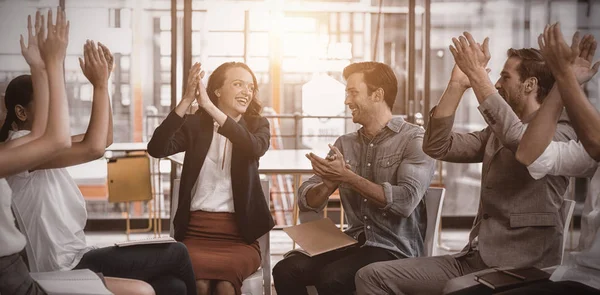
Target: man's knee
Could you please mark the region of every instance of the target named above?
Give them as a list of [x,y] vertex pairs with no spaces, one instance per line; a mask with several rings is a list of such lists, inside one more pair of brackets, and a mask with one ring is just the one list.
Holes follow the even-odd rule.
[[374,263],[361,268],[356,274],[355,277],[355,283],[358,288],[359,284],[363,285],[364,284],[370,283],[378,280],[379,276],[379,270]]
[[350,274],[345,271],[341,270],[334,270],[326,267],[319,272],[318,280],[315,286],[320,294],[341,294],[348,290],[354,290],[354,273]]
[[272,273],[274,281],[279,281],[291,279],[293,277],[294,267],[290,260],[286,258],[278,262],[273,268]]

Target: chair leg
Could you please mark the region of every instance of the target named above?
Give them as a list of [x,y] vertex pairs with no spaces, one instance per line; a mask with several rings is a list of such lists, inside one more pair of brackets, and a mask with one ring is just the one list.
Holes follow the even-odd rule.
[[131,230],[130,223],[130,203],[128,202],[126,202],[126,229],[127,241],[131,240],[130,239],[130,234]]

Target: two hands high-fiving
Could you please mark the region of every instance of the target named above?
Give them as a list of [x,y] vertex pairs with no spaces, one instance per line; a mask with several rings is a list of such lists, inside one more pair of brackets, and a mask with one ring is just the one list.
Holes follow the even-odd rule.
[[346,163],[343,155],[337,147],[329,144],[329,148],[331,149],[331,153],[326,158],[322,158],[312,153],[307,154],[306,156],[311,162],[315,175],[321,177],[323,182],[328,188],[333,189],[337,187],[341,183],[348,180],[349,176],[354,173],[351,169],[349,164]]

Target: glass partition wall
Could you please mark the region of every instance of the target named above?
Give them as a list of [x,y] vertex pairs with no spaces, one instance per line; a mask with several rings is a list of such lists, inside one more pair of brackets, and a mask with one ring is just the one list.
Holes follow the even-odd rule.
[[[80,71],[77,59],[87,38],[105,43],[115,54],[115,69],[112,75],[111,101],[114,110],[114,142],[141,142],[149,140],[154,129],[180,100],[187,70],[193,62],[200,61],[208,74],[225,61],[244,61],[253,69],[259,82],[259,96],[273,127],[272,149],[316,148],[334,140],[337,136],[357,129],[344,105],[342,69],[351,62],[375,60],[391,65],[398,78],[400,89],[392,112],[418,124],[425,124],[430,109],[435,106],[447,83],[454,63],[448,48],[452,38],[468,30],[479,40],[491,36],[491,78],[495,81],[499,76],[508,48],[537,47],[537,36],[547,23],[561,21],[565,35],[571,35],[576,29],[600,37],[600,14],[600,3],[592,1],[515,0],[511,1],[381,0],[334,0],[326,1],[304,0],[205,1],[193,0],[154,0],[144,1],[122,0],[35,0],[0,0],[0,36],[4,41],[0,46],[0,94],[12,78],[29,71],[18,46],[19,34],[26,34],[26,15],[60,5],[64,6],[72,26],[65,73],[73,134],[86,132],[91,109],[92,88]],[[442,163],[436,173],[434,182],[442,182],[447,189],[443,216],[473,217],[478,206],[481,165]],[[477,109],[477,102],[472,92],[468,92],[458,108],[455,130],[470,131],[485,128],[485,123]],[[163,175],[160,187],[155,184],[155,194],[166,201],[160,207],[163,219],[169,216],[170,179],[176,171],[169,161],[162,161],[159,167],[154,165],[154,175]],[[107,203],[105,199],[88,198],[89,219],[122,219],[124,207]],[[106,159],[71,170],[86,195],[85,182],[106,179]],[[585,89],[593,103],[600,108],[599,80],[596,76]],[[148,213],[144,205],[132,211],[138,218]],[[586,186],[579,186],[576,195],[580,200]],[[280,195],[291,196],[288,190]]]

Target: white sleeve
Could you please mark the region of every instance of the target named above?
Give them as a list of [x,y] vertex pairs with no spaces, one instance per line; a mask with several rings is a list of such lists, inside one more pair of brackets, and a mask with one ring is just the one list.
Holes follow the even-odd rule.
[[572,177],[592,177],[598,166],[598,162],[591,158],[580,142],[572,140],[566,142],[560,142],[552,141],[541,155],[531,164],[527,167],[531,176],[535,179],[539,179],[548,174],[553,175],[558,175]]

